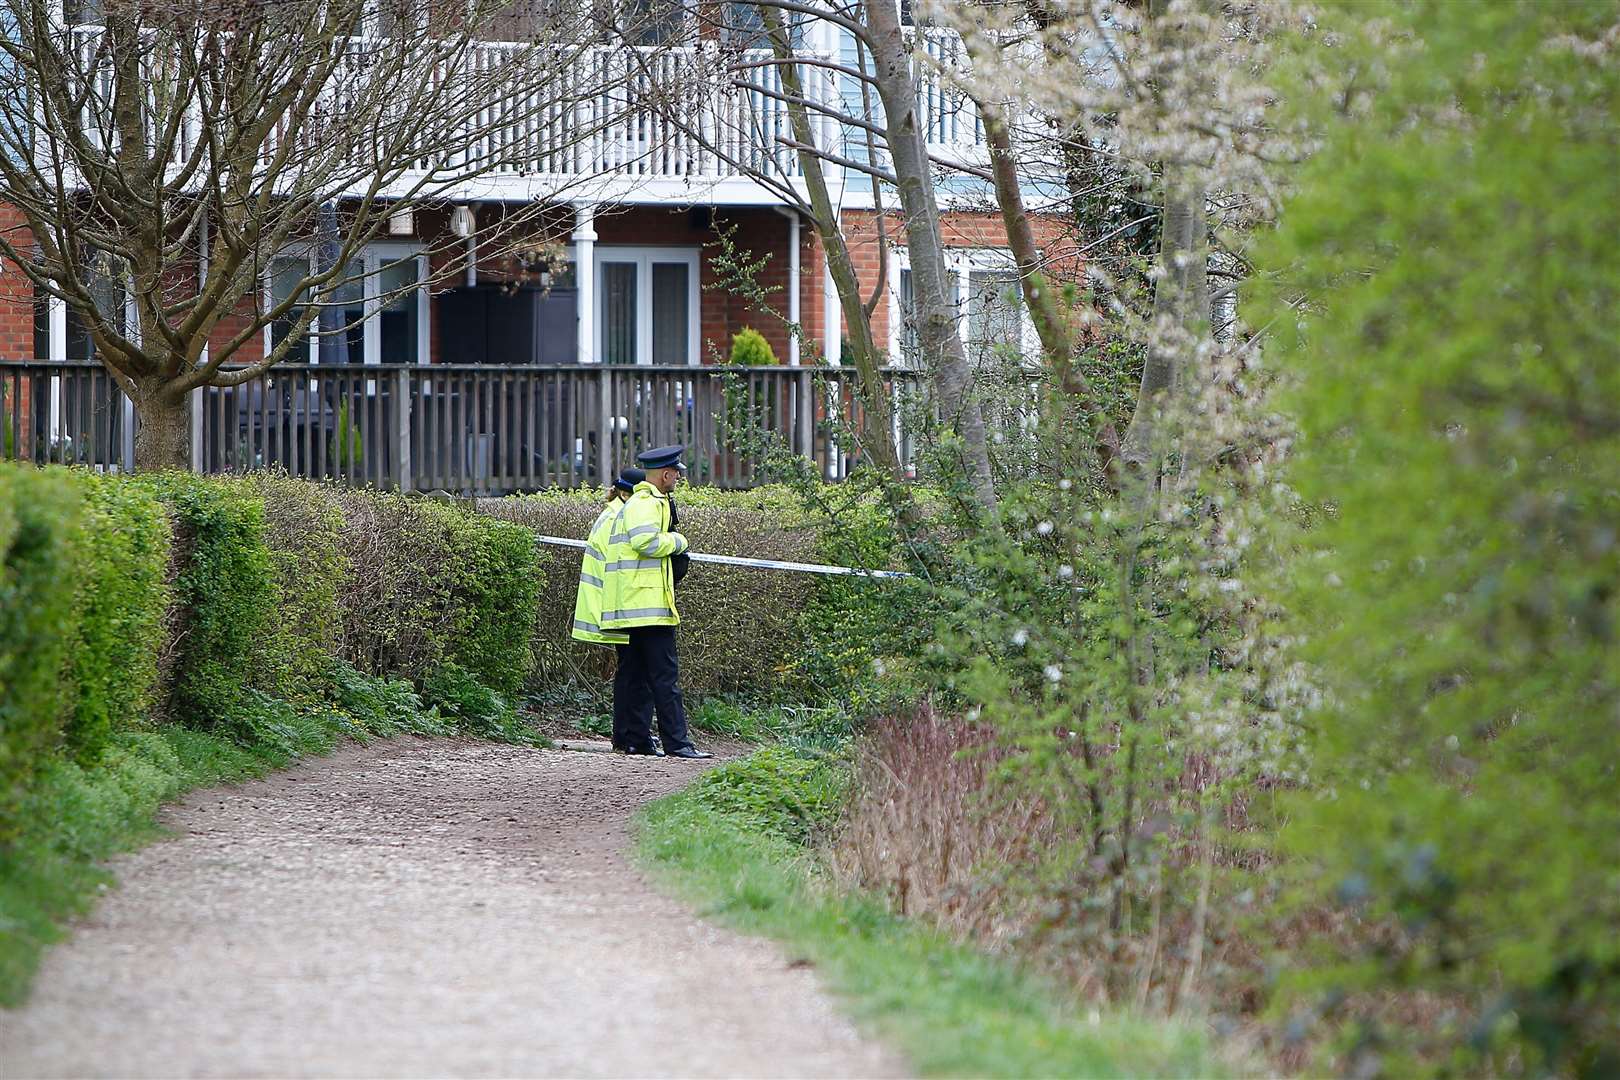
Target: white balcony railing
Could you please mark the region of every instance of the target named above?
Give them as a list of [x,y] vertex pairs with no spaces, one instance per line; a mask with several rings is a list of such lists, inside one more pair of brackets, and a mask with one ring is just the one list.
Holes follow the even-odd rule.
[[[707,48],[558,47],[553,53],[531,44],[486,42],[451,51],[452,60],[394,63],[457,98],[441,121],[390,154],[415,171],[538,184],[604,177],[714,181],[747,176],[752,169],[791,179],[799,173],[780,73],[765,51],[742,55],[740,64],[721,66]],[[962,63],[960,39],[953,33],[928,31],[920,35],[916,73],[927,140],[933,149],[969,159],[984,140],[976,112],[940,71]],[[350,41],[324,108],[335,118],[378,90],[366,82],[393,43],[359,37]],[[103,32],[98,26],[72,28],[78,72],[92,84],[84,102],[84,128],[93,135],[115,95],[110,63],[99,54]],[[149,116],[159,120],[158,86],[175,85],[177,71],[156,47],[143,58],[142,75]],[[177,164],[193,152],[205,135],[206,120],[192,105],[171,150]],[[351,164],[374,165],[386,140],[355,137]],[[832,91],[824,79],[806,78],[811,94]],[[287,134],[285,127],[271,134],[266,154]],[[828,137],[826,121],[816,125]]]

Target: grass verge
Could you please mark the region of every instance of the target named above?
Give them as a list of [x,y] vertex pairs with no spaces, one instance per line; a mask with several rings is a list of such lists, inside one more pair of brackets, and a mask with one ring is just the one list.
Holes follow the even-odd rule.
[[[1233,1067],[1217,1055],[1198,1027],[1118,1014],[1084,1017],[1054,989],[1007,963],[961,945],[922,924],[897,917],[871,898],[838,890],[820,874],[812,854],[790,838],[793,830],[763,827],[757,789],[788,774],[792,783],[825,784],[809,770],[782,770],[779,747],[769,749],[706,774],[689,788],[649,806],[638,821],[638,853],[668,887],[703,911],[743,931],[780,940],[794,957],[816,964],[829,988],[846,1001],[855,1017],[904,1053],[918,1073],[942,1076],[1072,1076],[1105,1077],[1230,1075]],[[750,790],[747,803],[727,807],[727,791]],[[777,798],[792,803],[791,792]]]

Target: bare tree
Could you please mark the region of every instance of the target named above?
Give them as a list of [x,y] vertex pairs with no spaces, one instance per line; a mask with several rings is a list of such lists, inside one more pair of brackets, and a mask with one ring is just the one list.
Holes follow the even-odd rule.
[[[357,281],[356,258],[393,216],[475,194],[490,173],[549,172],[547,162],[611,119],[575,107],[602,94],[579,59],[598,42],[581,16],[559,5],[535,5],[516,13],[510,0],[469,0],[452,4],[342,0],[112,0],[65,13],[53,0],[0,0],[8,29],[0,41],[0,200],[16,208],[24,227],[0,235],[0,253],[22,269],[39,293],[70,305],[102,362],[137,409],[136,463],[139,468],[185,467],[189,461],[188,393],[200,387],[239,385],[284,359],[308,334],[341,334],[340,299]],[[278,322],[286,332],[262,355],[256,344]],[[274,260],[279,262],[287,279],[266,287]]]
[[[900,26],[893,1],[873,18],[872,5],[840,2],[823,5],[792,0],[759,0],[723,7],[757,12],[758,44],[769,48],[769,55],[723,47],[714,51],[715,76],[696,78],[688,93],[667,95],[658,108],[674,123],[802,213],[821,237],[863,387],[881,388],[881,350],[872,332],[871,318],[885,287],[881,267],[877,289],[864,297],[838,213],[829,194],[824,167],[837,166],[871,183],[882,245],[887,246],[884,191],[897,195],[912,266],[918,350],[948,425],[961,436],[974,494],[986,509],[995,504],[983,418],[970,391],[972,374],[958,330],[959,313],[947,287],[940,210],[934,194],[935,166],[989,174],[962,163],[931,158],[921,124],[912,58],[915,42]],[[742,90],[779,101],[790,119],[790,135],[756,132],[757,139],[786,146],[795,152],[796,175],[772,155],[757,157],[728,153],[724,135],[704,129],[704,94]],[[800,29],[810,20],[822,20],[851,35],[856,53],[855,67],[807,49]],[[888,408],[868,390],[863,440],[877,449],[890,443]],[[859,108],[848,107],[836,92],[813,93],[814,85],[826,86],[829,76],[851,80],[862,96]],[[761,85],[760,70],[776,71],[781,86]],[[879,45],[879,31],[886,24],[894,31]],[[844,145],[852,132],[857,144],[854,151]],[[892,71],[883,75],[884,56]]]

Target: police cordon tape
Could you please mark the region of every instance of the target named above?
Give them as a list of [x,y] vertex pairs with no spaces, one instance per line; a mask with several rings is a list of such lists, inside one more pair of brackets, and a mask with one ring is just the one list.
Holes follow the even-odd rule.
[[[841,576],[852,576],[885,579],[904,579],[912,577],[910,573],[897,571],[875,570],[837,566],[688,552],[692,561],[754,568],[781,570]],[[536,539],[542,543],[581,549],[587,546],[586,541],[537,534]]]

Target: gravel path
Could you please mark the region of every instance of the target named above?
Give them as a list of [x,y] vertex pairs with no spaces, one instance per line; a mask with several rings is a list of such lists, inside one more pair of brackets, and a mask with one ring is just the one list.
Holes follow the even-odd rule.
[[714,927],[651,888],[625,860],[629,817],[636,807],[689,781],[694,763],[410,738],[349,749],[249,785],[196,792],[164,813],[176,836],[118,861],[119,887],[47,958],[28,1007],[0,1015],[0,1076],[540,1076],[891,1076],[905,1070],[896,1057],[858,1037],[819,989],[813,971],[789,963],[773,946]]

